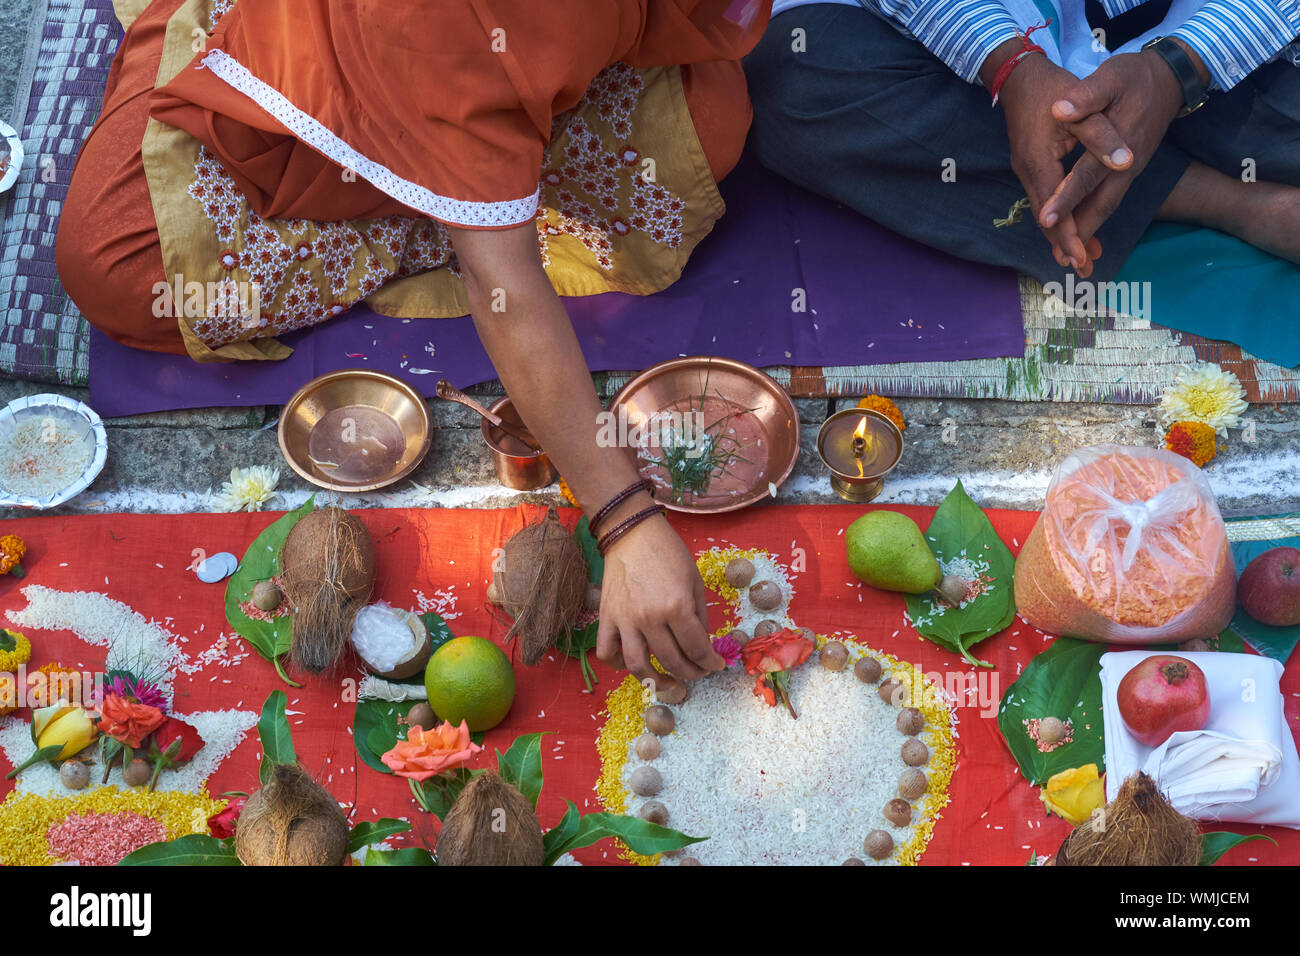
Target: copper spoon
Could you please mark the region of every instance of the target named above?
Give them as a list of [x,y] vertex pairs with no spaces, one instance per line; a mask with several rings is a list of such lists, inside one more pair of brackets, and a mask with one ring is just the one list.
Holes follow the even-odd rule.
[[538,441],[528,432],[493,413],[480,403],[445,380],[439,380],[436,386],[436,393],[438,397],[467,407],[476,412],[493,426],[520,441],[535,451],[541,451]]

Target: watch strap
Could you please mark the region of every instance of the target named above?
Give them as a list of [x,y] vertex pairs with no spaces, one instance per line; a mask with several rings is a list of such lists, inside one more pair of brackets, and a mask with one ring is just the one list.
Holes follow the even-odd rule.
[[1153,50],[1163,59],[1173,72],[1183,91],[1184,105],[1177,115],[1181,117],[1187,115],[1204,104],[1208,97],[1206,88],[1190,58],[1178,43],[1168,37],[1157,37],[1145,44],[1142,48]]

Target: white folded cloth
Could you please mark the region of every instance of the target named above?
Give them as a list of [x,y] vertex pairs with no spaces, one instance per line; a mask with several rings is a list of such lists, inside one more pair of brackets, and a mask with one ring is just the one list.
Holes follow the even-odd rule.
[[1300,756],[1286,721],[1279,683],[1283,668],[1275,659],[1249,654],[1208,652],[1179,654],[1197,664],[1205,674],[1212,709],[1204,730],[1175,733],[1157,748],[1146,747],[1130,734],[1118,709],[1117,689],[1124,674],[1156,651],[1109,652],[1101,657],[1101,676],[1106,753],[1106,785],[1108,801],[1115,798],[1124,779],[1141,769],[1151,776],[1177,810],[1198,820],[1280,825],[1300,829]]

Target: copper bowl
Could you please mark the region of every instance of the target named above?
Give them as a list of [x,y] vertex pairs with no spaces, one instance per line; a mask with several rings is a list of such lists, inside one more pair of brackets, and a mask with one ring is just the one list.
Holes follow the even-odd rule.
[[[492,454],[496,476],[502,485],[517,491],[531,491],[549,486],[557,479],[558,473],[543,450],[531,450],[522,442],[482,418],[481,423],[482,435]],[[491,406],[490,411],[506,422],[527,429],[508,396],[501,399]]]
[[745,459],[733,461],[726,474],[713,477],[704,495],[687,494],[673,501],[666,467],[647,459],[659,453],[642,442],[637,462],[639,472],[656,484],[656,498],[672,510],[685,513],[721,513],[742,509],[767,497],[789,477],[800,455],[800,426],[794,403],[784,389],[761,371],[738,360],[701,356],[670,360],[645,370],[626,384],[611,402],[611,425],[618,430],[619,444],[637,444],[623,441],[625,419],[629,439],[634,422],[651,420],[655,414],[704,412],[700,420],[706,431],[730,414],[735,416],[724,431],[740,446],[737,453]]
[[342,492],[364,492],[386,487],[410,475],[431,449],[433,428],[429,408],[420,393],[403,381],[391,375],[367,369],[349,369],[328,373],[307,383],[284,405],[279,424],[279,445],[284,458],[297,474],[319,487]]

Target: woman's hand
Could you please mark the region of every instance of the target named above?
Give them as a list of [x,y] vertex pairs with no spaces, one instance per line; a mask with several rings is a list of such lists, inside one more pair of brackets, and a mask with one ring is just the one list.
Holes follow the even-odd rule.
[[707,629],[706,590],[689,550],[667,521],[657,517],[642,522],[611,548],[605,560],[597,649],[597,658],[612,666],[627,669],[641,680],[651,679],[660,690],[675,683],[655,670],[648,659],[651,653],[674,677],[694,681],[726,666],[722,658],[713,650]]

